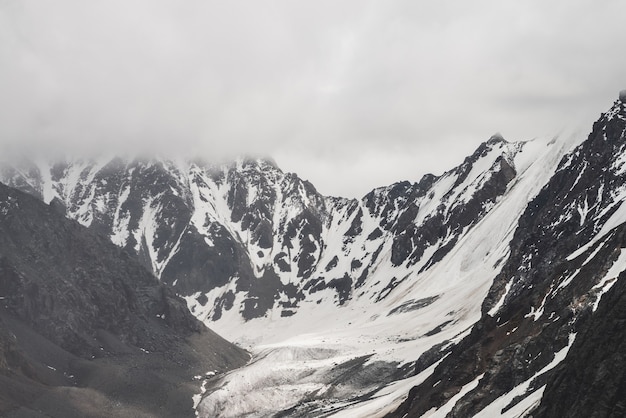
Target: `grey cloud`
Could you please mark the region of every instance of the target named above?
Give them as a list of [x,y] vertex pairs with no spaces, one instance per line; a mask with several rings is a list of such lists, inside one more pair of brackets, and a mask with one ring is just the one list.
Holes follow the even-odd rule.
[[501,131],[508,140],[521,140],[554,133],[572,124],[590,123],[616,98],[618,90],[625,88],[626,58],[621,52],[626,35],[622,17],[626,14],[626,4],[619,1],[460,1],[444,0],[434,3],[410,1],[259,1],[83,0],[5,0],[0,3],[0,142],[6,145],[24,144],[47,149],[154,151],[219,158],[242,153],[274,155],[280,165],[311,180],[324,193],[358,196],[379,185],[402,179],[416,180],[427,171],[441,172],[457,162],[494,132]]

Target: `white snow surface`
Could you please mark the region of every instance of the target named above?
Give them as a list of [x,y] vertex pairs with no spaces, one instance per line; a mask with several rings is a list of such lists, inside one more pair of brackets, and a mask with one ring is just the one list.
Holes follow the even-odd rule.
[[598,233],[588,242],[571,254],[566,259],[569,261],[573,260],[584,253],[591,248],[614,229],[626,222],[626,187],[619,188],[621,189],[616,190],[613,196],[613,202],[597,215],[594,221],[599,222],[604,215],[610,210],[618,206],[611,215],[602,225],[602,227]]
[[488,312],[489,315],[493,317],[496,315],[500,308],[504,305],[504,301],[506,300],[506,297],[510,291],[511,288],[513,283],[514,282],[510,281],[505,285],[505,290],[503,294],[498,301]]
[[409,378],[393,382],[387,385],[382,389],[371,399],[356,403],[348,408],[342,405],[338,405],[341,409],[332,415],[334,418],[343,418],[366,417],[383,416],[394,411],[406,397],[411,388],[418,385],[424,381],[426,377],[430,375],[441,361],[439,361],[417,375]]
[[610,268],[602,279],[591,289],[597,291],[596,299],[593,303],[592,310],[595,312],[597,309],[601,299],[602,295],[606,293],[615,284],[617,280],[619,275],[626,269],[626,252],[624,249],[620,249],[620,253],[617,259]]

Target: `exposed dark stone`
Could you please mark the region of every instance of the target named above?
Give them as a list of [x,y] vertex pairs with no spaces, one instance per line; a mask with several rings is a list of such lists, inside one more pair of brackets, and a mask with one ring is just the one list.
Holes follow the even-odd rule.
[[368,235],[367,239],[371,241],[381,237],[383,234],[382,230],[381,229],[377,227]]
[[396,277],[392,277],[385,287],[381,290],[376,299],[377,302],[382,300],[386,298],[391,292],[394,289],[400,284],[406,280],[410,275],[410,274],[406,275],[406,276],[399,280]]
[[352,260],[351,263],[350,267],[352,271],[353,271],[361,267],[362,267],[363,264],[362,261],[355,259],[356,260]]
[[597,310],[591,317],[585,328],[578,333],[566,359],[549,379],[540,406],[533,416],[540,417],[566,416],[571,417],[620,417],[626,415],[626,340],[626,273],[621,273],[618,280],[602,298]]
[[199,291],[203,293],[208,292],[214,288],[224,286],[236,275],[245,280],[249,280],[253,276],[247,254],[244,248],[221,227],[216,225],[212,227],[212,236],[213,246],[205,246],[205,237],[192,228],[188,229],[181,238],[177,251],[172,257],[161,274],[161,281],[173,285],[177,292],[182,295],[190,295]]
[[334,288],[337,292],[338,297],[339,305],[343,305],[349,299],[351,295],[352,285],[352,280],[347,273],[341,278],[330,280],[327,285],[328,288]]
[[450,352],[452,345],[448,340],[443,342],[435,345],[422,354],[416,362],[414,370],[414,376],[420,373],[443,358],[447,354]]
[[330,262],[327,265],[325,269],[326,272],[328,272],[337,266],[338,262],[338,257],[336,256],[334,256]]
[[362,233],[362,221],[363,213],[362,209],[359,208],[357,213],[354,218],[352,223],[346,234],[349,237],[355,237],[360,234]]
[[[601,116],[587,140],[562,160],[555,174],[544,188],[529,204],[522,216],[510,245],[510,255],[494,282],[482,307],[483,315],[468,337],[461,341],[422,384],[412,389],[406,401],[392,416],[420,416],[430,409],[440,407],[465,385],[483,374],[476,388],[465,395],[455,405],[449,416],[474,416],[494,400],[518,385],[534,377],[530,384],[530,393],[548,381],[538,416],[623,416],[624,383],[620,372],[613,381],[599,379],[608,365],[622,371],[621,360],[613,358],[611,353],[623,351],[624,334],[621,325],[618,311],[591,314],[591,307],[598,293],[593,288],[609,269],[626,243],[624,225],[617,227],[577,257],[567,259],[575,251],[590,242],[620,205],[613,206],[615,191],[626,182],[626,174],[612,168],[616,158],[623,154],[625,144],[626,108],[617,102],[611,112]],[[554,359],[554,354],[566,347],[573,332],[578,336],[564,364],[541,375],[533,377]],[[623,288],[616,286],[612,291],[613,303],[603,300],[601,305],[608,309],[624,305],[618,299]],[[493,186],[499,191],[511,176],[503,162],[500,178]],[[503,296],[506,286],[510,287],[504,302],[493,318],[489,312]],[[583,218],[580,207],[588,208]],[[507,408],[522,399],[517,397]]]
[[444,329],[446,325],[450,324],[453,321],[449,320],[451,321],[446,321],[433,329],[425,333],[424,336],[431,336],[435,335],[439,333]]
[[196,299],[200,305],[205,306],[208,301],[206,294],[200,294]]
[[365,282],[369,275],[369,267],[365,267],[367,268],[364,268],[357,280],[355,284],[355,288],[358,288],[362,286]]
[[389,315],[408,312],[421,309],[431,304],[437,300],[441,296],[437,295],[435,296],[429,297],[416,300],[409,300],[402,304],[392,309],[388,314]]
[[261,317],[265,315],[267,311],[274,307],[275,303],[284,287],[279,278],[273,270],[266,269],[261,278],[257,278],[253,277],[246,279],[242,277],[237,280],[237,291],[246,290],[248,298],[244,300],[244,305],[241,314],[244,319],[248,320]]
[[281,272],[291,272],[291,265],[287,262],[285,258],[288,257],[288,254],[284,252],[279,252],[274,258],[274,262]]
[[65,216],[67,211],[67,209],[64,204],[58,197],[54,197],[50,202],[49,205],[59,214],[63,216]]
[[224,370],[244,364],[248,356],[207,329],[189,313],[183,300],[177,297],[132,257],[105,238],[65,218],[51,207],[27,195],[0,184],[0,204],[4,209],[0,217],[0,344],[0,416],[42,416],[61,417],[98,416],[105,411],[116,417],[136,415],[137,411],[153,416],[194,416],[191,397],[199,389],[189,384],[196,370]]
[[222,316],[224,310],[228,310],[232,309],[235,299],[235,294],[230,290],[216,299],[213,306],[213,314],[211,319],[215,321],[219,320]]

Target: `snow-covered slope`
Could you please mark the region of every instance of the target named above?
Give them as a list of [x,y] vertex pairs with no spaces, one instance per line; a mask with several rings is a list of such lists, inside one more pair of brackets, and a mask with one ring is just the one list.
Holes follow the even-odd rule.
[[[469,336],[459,343],[426,380],[412,390],[408,399],[394,416],[440,416],[442,411],[450,411],[452,416],[521,416],[532,412],[532,416],[619,416],[619,398],[624,399],[624,387],[612,379],[598,380],[602,374],[584,380],[572,374],[572,370],[597,369],[599,362],[589,363],[578,354],[568,355],[569,351],[589,350],[588,336],[593,335],[598,323],[615,323],[615,317],[597,317],[607,292],[611,292],[626,266],[623,254],[625,213],[623,209],[626,178],[623,161],[626,154],[626,106],[621,98],[596,122],[588,139],[562,159],[554,176],[524,210],[510,245],[510,254],[496,277],[483,305],[482,315]],[[593,339],[610,341],[606,346],[614,349],[616,341],[625,342],[626,333],[616,327]],[[624,362],[614,361],[618,375],[623,376]],[[612,355],[603,344],[594,348],[608,357]],[[562,361],[571,381],[564,383]],[[583,393],[577,388],[584,385],[596,392]],[[621,298],[620,293],[611,293],[611,299]],[[615,292],[624,292],[620,285]]]

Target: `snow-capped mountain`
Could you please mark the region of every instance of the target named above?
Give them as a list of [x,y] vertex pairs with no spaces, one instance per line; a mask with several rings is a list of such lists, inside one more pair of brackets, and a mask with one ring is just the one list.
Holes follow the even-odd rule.
[[[597,121],[587,141],[583,135],[562,136],[551,140],[511,143],[495,134],[460,165],[440,176],[427,175],[418,183],[403,182],[374,190],[358,201],[322,196],[307,182],[264,159],[242,159],[220,166],[204,162],[108,158],[54,162],[24,160],[3,165],[0,180],[37,196],[137,256],[155,275],[186,299],[190,312],[226,337],[253,351],[254,362],[217,380],[197,407],[200,416],[280,415],[285,416],[523,416],[531,411],[544,417],[575,404],[563,387],[564,375],[582,369],[573,358],[591,350],[582,335],[601,342],[599,315],[612,315],[603,300],[620,300],[618,277],[626,265],[621,254],[626,172],[625,107],[625,94]],[[619,408],[620,385],[616,382],[606,395],[605,408]],[[599,383],[587,383],[597,392]]]
[[[395,415],[419,416],[447,404],[452,416],[493,416],[505,411],[510,416],[520,416],[542,403],[532,416],[618,416],[624,413],[624,389],[618,382],[623,381],[624,362],[611,363],[618,375],[610,377],[602,370],[615,355],[616,344],[624,344],[626,333],[615,326],[614,308],[601,303],[606,296],[614,300],[623,298],[623,285],[616,287],[626,267],[624,232],[626,217],[623,204],[626,196],[626,95],[622,94],[609,111],[596,122],[588,139],[563,158],[549,182],[524,210],[510,245],[510,253],[483,303],[482,316],[473,328],[471,334],[458,344],[423,383],[412,390],[408,400]],[[595,361],[582,357],[580,351],[588,353],[591,340],[595,345]],[[606,332],[598,335],[598,327]],[[613,324],[613,329],[601,324]]]
[[[3,180],[66,208],[68,216],[110,237],[113,242],[138,256],[159,278],[185,297],[192,312],[226,337],[245,345],[260,357],[255,361],[257,393],[237,385],[249,379],[248,368],[238,380],[236,374],[200,406],[206,416],[282,410],[300,405],[296,414],[311,415],[326,409],[319,401],[330,397],[332,408],[381,388],[385,383],[410,378],[388,394],[386,409],[399,402],[414,380],[412,362],[445,346],[425,367],[440,357],[480,318],[480,307],[505,255],[517,218],[528,201],[552,172],[563,152],[564,143],[509,143],[497,134],[482,145],[458,167],[438,177],[429,175],[416,184],[405,182],[372,191],[360,201],[323,197],[308,183],[264,160],[240,160],[228,166],[213,166],[196,162],[143,161],[112,159],[67,162],[48,165],[38,161],[26,169],[6,166]],[[268,386],[277,357],[290,363],[281,377]],[[302,383],[297,376],[313,361],[319,362],[312,382]],[[350,372],[338,379],[336,369],[349,366]],[[327,386],[333,381],[344,389],[330,392]],[[297,348],[284,342],[298,338]],[[358,375],[357,383],[346,383]]]
[[[164,282],[172,285],[179,294],[187,296],[193,311],[203,311],[203,319],[218,320],[227,313],[241,316],[245,320],[271,315],[288,316],[295,314],[303,300],[320,300],[322,294],[337,306],[356,297],[381,301],[401,282],[437,263],[494,205],[516,175],[515,158],[521,153],[524,143],[510,144],[495,135],[460,166],[438,177],[428,175],[415,185],[406,182],[375,190],[359,201],[321,196],[311,184],[290,173],[284,173],[268,160],[240,160],[231,165],[216,167],[200,163],[109,159],[57,163],[50,165],[31,163],[30,167],[7,166],[1,178],[8,184],[37,195],[47,202],[54,201],[65,205],[69,217],[106,235],[117,245],[137,255]],[[382,265],[391,267],[398,272],[393,278],[373,283],[371,274]]]

